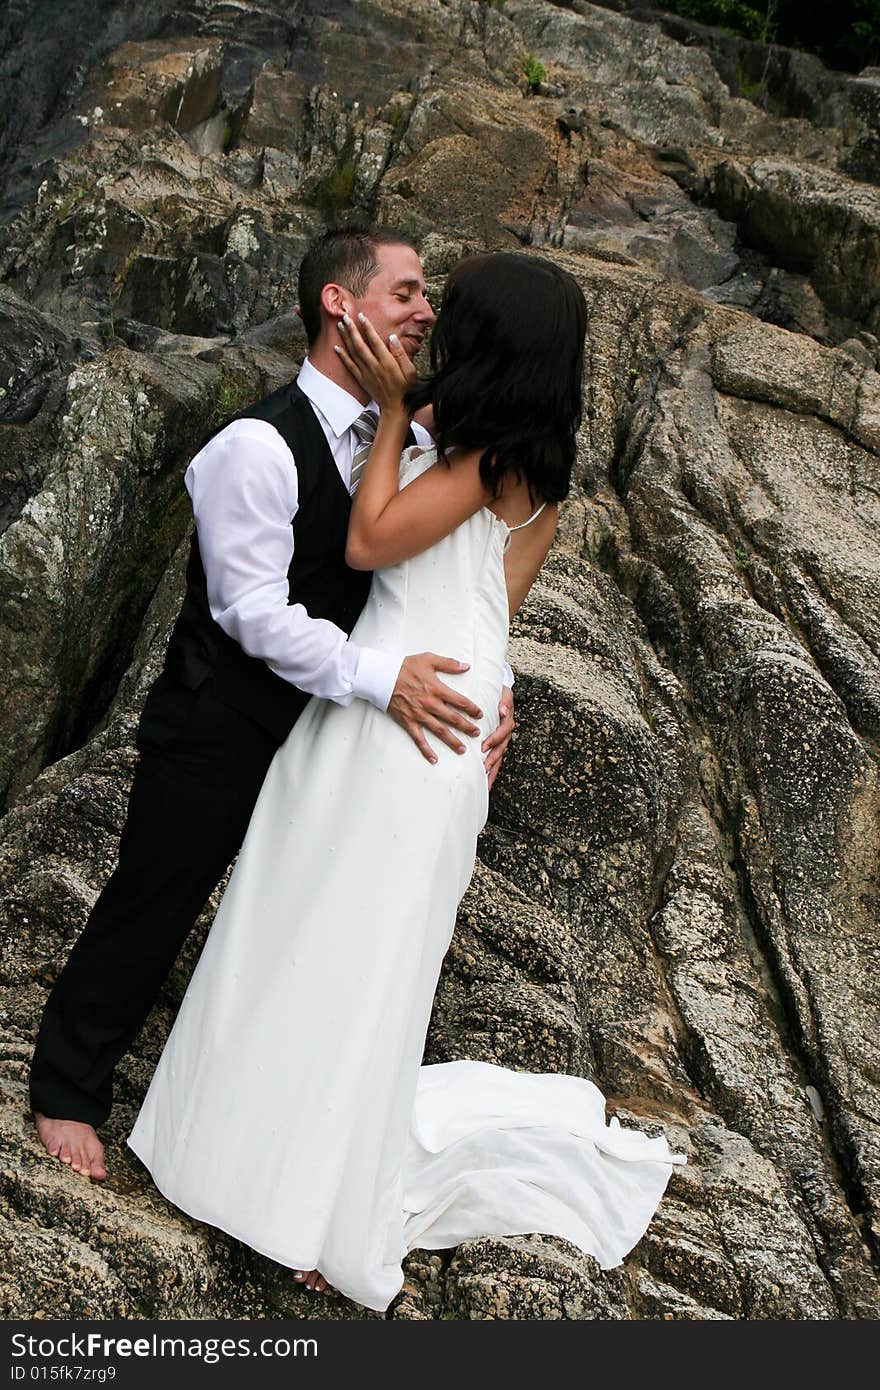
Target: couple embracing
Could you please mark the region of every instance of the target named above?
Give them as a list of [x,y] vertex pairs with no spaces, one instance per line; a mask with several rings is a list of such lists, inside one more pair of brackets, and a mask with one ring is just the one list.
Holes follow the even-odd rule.
[[[97,1127],[110,1114],[113,1069],[141,1027],[191,926],[239,848],[238,861],[128,1142],[169,1201],[292,1269],[309,1290],[337,1289],[363,1306],[384,1312],[403,1285],[402,1260],[409,1250],[447,1248],[472,1237],[540,1232],[563,1237],[613,1268],[646,1231],[676,1161],[665,1139],[605,1124],[603,1094],[580,1076],[522,1072],[468,1059],[421,1065],[436,985],[487,816],[489,793],[513,728],[512,674],[506,664],[508,626],[547,556],[570,479],[580,414],[586,303],[573,277],[540,257],[499,252],[472,256],[451,271],[435,323],[416,246],[394,229],[346,228],[323,234],[301,264],[298,299],[310,347],[297,379],[231,421],[195,456],[185,475],[196,518],[184,602],[138,728],[139,756],[116,868],[48,998],[31,1070],[30,1100],[45,1149],[87,1177],[106,1176]],[[432,327],[429,376],[419,379],[411,362]]]

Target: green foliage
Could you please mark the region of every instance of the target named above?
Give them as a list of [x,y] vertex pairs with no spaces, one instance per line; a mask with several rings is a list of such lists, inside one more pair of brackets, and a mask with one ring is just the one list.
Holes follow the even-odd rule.
[[252,397],[248,384],[237,378],[227,371],[221,370],[217,385],[211,420],[212,426],[221,427],[250,402]]
[[316,202],[324,217],[330,222],[334,221],[344,212],[350,208],[352,204],[357,172],[357,166],[353,160],[349,159],[339,163],[328,176],[317,191]]
[[697,22],[726,28],[732,32],[762,43],[773,43],[776,33],[775,20],[779,0],[759,0],[757,5],[747,3],[743,0],[673,0],[667,7]]
[[[880,63],[880,0],[835,0],[834,4],[809,4],[804,0],[664,0],[653,0],[660,8],[677,13],[696,22],[723,28],[733,34],[766,44],[775,43],[815,53],[828,65],[853,71]],[[616,0],[616,8],[626,10],[625,0]]]
[[522,55],[522,68],[530,87],[534,90],[546,77],[546,70],[543,64],[537,56],[529,51]]
[[58,215],[59,221],[63,221],[69,215],[75,204],[79,203],[86,197],[86,189],[82,186],[77,186],[69,195],[58,204]]
[[856,0],[856,9],[860,16],[852,25],[850,32],[841,42],[841,46],[859,53],[861,67],[880,63],[880,0]]
[[760,104],[765,94],[765,83],[761,80],[750,80],[745,74],[741,58],[737,62],[738,74],[738,87],[739,95],[752,102]]

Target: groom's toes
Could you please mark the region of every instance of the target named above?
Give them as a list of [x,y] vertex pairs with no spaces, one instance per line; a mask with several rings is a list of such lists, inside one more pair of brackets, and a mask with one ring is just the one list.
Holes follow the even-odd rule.
[[60,1161],[66,1164],[71,1164],[72,1158],[71,1148],[67,1142],[62,1142],[59,1149],[58,1154]]
[[95,1139],[92,1143],[87,1142],[84,1151],[87,1169],[92,1179],[101,1180],[106,1177],[106,1169],[104,1163],[104,1150],[99,1140]]
[[63,1142],[63,1132],[57,1124],[39,1112],[33,1112],[38,1136],[48,1155],[55,1158],[59,1158]]

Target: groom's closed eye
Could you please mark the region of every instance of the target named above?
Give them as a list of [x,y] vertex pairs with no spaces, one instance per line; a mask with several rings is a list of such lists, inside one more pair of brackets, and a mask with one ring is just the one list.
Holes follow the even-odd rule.
[[417,292],[424,293],[426,287],[420,285],[416,279],[404,280],[398,282],[392,286],[392,292],[399,297],[411,297],[413,293]]

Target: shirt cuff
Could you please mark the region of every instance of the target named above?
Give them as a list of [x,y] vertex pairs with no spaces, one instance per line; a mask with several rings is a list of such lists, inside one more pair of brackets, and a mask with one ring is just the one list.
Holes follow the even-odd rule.
[[351,691],[355,697],[366,699],[382,711],[386,711],[395,687],[403,660],[403,656],[396,656],[367,647],[360,647]]
[[512,670],[506,662],[503,665],[503,685],[508,688],[513,689],[514,677]]
[[431,447],[435,441],[429,430],[419,422],[412,420],[411,427],[417,444],[421,447]]

